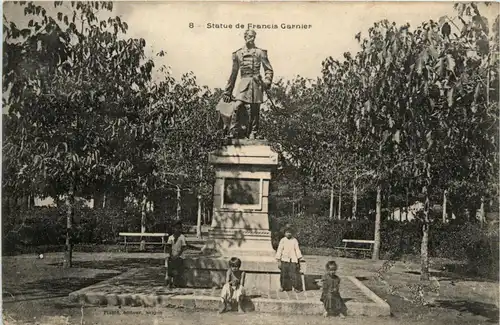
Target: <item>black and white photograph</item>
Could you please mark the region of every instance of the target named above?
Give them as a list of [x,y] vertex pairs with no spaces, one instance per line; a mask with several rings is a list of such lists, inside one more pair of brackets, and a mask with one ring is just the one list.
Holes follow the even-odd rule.
[[237,1],[187,1],[3,1],[2,58],[1,316],[3,324],[62,325],[103,324],[107,325],[332,324],[381,325],[483,325],[499,323],[500,87],[500,6],[499,2]]

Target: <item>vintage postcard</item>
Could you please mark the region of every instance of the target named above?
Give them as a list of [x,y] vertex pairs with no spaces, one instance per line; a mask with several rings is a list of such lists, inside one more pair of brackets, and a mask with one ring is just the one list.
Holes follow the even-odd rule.
[[498,2],[377,2],[95,1],[7,1],[3,3],[2,116],[2,321],[6,324],[326,324],[333,322],[356,324],[483,324],[499,322],[499,13]]

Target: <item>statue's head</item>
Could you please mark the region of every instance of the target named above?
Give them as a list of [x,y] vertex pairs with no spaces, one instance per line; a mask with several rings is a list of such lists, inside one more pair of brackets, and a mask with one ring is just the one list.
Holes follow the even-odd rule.
[[256,36],[256,32],[253,30],[249,30],[251,29],[247,30],[246,30],[244,34],[244,38],[247,45],[254,45],[255,40]]

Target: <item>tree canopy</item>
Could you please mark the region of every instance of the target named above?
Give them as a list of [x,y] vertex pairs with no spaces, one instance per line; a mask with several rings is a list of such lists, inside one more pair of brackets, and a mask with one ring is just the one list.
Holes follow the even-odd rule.
[[[448,197],[454,211],[485,209],[484,204],[498,197],[498,107],[499,87],[498,62],[499,17],[492,24],[482,15],[477,4],[455,4],[456,16],[424,22],[415,28],[386,21],[375,22],[366,35],[353,35],[361,45],[358,53],[345,53],[340,61],[327,56],[322,64],[322,73],[315,81],[299,77],[292,80],[280,80],[272,86],[270,93],[274,104],[263,112],[261,129],[280,155],[280,176],[277,181],[282,195],[295,198],[316,197],[327,201],[325,193],[331,192],[331,203],[338,196],[338,216],[361,218],[374,210],[379,224],[382,217],[382,200],[399,207],[418,201],[426,204],[421,219],[424,248],[433,205]],[[18,26],[4,15],[3,68],[3,104],[9,110],[4,116],[3,194],[18,196],[29,195],[67,197],[70,208],[75,196],[87,196],[102,191],[144,199],[171,189],[182,189],[210,199],[213,177],[206,155],[222,143],[214,108],[222,93],[220,89],[212,90],[198,84],[195,76],[188,71],[177,81],[164,66],[156,67],[154,59],[145,55],[146,39],[127,38],[128,23],[113,15],[113,2],[36,3],[18,2],[28,20],[27,26]],[[352,212],[347,214],[341,200],[352,196]],[[156,68],[161,77],[156,82],[151,78]],[[357,209],[358,201],[364,210]]]

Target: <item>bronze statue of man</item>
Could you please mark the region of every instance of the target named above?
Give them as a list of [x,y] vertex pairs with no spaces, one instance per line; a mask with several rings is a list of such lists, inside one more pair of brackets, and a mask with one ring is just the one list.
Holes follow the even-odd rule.
[[[239,114],[242,109],[246,110],[248,118],[248,123],[245,136],[251,139],[259,138],[259,124],[260,106],[263,101],[263,95],[265,91],[271,87],[273,76],[273,70],[267,55],[267,51],[256,47],[255,44],[256,32],[252,30],[246,30],[244,36],[245,42],[245,46],[232,53],[232,69],[223,97],[224,102],[228,103],[233,100],[232,96],[239,70],[241,79],[239,84],[235,92],[235,109],[230,123],[230,135],[234,137],[241,126],[241,122]],[[264,72],[264,78],[260,75],[261,65],[263,66]]]

